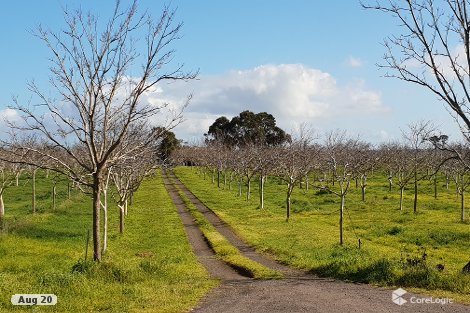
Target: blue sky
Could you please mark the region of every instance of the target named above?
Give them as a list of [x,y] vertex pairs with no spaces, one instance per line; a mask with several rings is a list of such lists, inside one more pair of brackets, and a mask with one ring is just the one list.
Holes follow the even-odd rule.
[[[232,116],[245,109],[271,112],[286,131],[293,132],[299,124],[306,123],[320,132],[339,128],[362,136],[367,140],[378,142],[400,137],[400,128],[406,128],[407,124],[422,119],[432,120],[455,139],[459,137],[457,128],[442,104],[426,91],[399,81],[382,77],[385,73],[377,68],[376,63],[380,63],[384,53],[383,38],[399,31],[394,20],[377,12],[363,10],[356,0],[313,1],[309,0],[250,0],[225,1],[207,0],[172,0],[171,5],[177,8],[177,19],[184,22],[183,37],[175,45],[177,52],[176,62],[185,62],[186,69],[200,69],[199,81],[186,84],[162,85],[158,93],[148,97],[150,102],[157,98],[178,103],[189,91],[195,95],[185,115],[187,121],[174,130],[179,137],[190,141],[200,138],[214,119],[221,115]],[[5,107],[11,103],[11,96],[19,96],[20,101],[28,101],[31,97],[27,89],[27,80],[34,80],[43,88],[48,89],[48,52],[42,43],[29,32],[40,24],[57,31],[63,27],[62,6],[79,7],[95,13],[104,20],[114,5],[114,1],[97,1],[33,0],[27,1],[0,1],[0,8],[0,69],[0,114],[6,115]],[[139,6],[158,18],[165,1],[140,0]],[[124,6],[131,1],[122,1]]]

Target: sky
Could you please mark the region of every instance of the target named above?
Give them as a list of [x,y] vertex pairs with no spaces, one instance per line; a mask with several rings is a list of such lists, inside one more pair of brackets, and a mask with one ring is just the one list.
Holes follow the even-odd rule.
[[[192,100],[184,114],[185,121],[174,129],[177,137],[189,142],[198,142],[216,118],[223,115],[230,118],[245,110],[270,113],[275,117],[279,126],[288,132],[295,134],[300,125],[305,124],[319,134],[342,128],[352,135],[374,143],[385,142],[401,138],[401,133],[409,124],[422,120],[431,120],[441,131],[457,141],[460,137],[459,131],[443,104],[426,90],[394,79],[383,77],[386,73],[376,66],[382,62],[385,49],[383,45],[384,38],[400,31],[396,21],[378,12],[362,9],[358,0],[231,0],[172,0],[169,5],[176,10],[176,20],[184,23],[181,38],[174,45],[176,53],[173,65],[183,64],[186,70],[199,70],[198,80],[182,83],[163,83],[151,94],[146,95],[142,100],[152,102],[167,101],[176,106],[181,105],[188,94],[193,94]],[[113,9],[115,1],[109,0],[95,1],[58,0],[26,1],[0,1],[0,129],[5,130],[4,118],[16,118],[18,113],[8,109],[14,96],[24,103],[35,101],[27,87],[27,82],[34,81],[45,91],[49,90],[49,51],[33,32],[39,25],[57,31],[64,28],[62,9],[66,7],[88,9],[104,21]],[[158,18],[166,2],[154,0],[139,0],[139,8]],[[125,7],[131,1],[121,0]]]

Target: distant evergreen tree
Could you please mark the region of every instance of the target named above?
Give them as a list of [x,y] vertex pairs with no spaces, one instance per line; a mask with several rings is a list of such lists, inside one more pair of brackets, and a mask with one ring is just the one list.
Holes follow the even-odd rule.
[[225,145],[234,147],[235,146],[239,147],[248,145],[269,146],[278,146],[291,141],[291,136],[276,125],[276,121],[273,115],[263,112],[256,114],[247,110],[242,112],[237,116],[233,117],[230,121],[224,116],[217,118],[214,123],[210,126],[207,134],[205,134],[207,142],[219,142]]
[[155,146],[154,147],[156,150],[156,154],[161,161],[167,160],[170,156],[177,148],[181,147],[181,140],[176,138],[176,136],[173,132],[160,127],[161,128],[156,128],[156,131],[161,133],[160,137]]

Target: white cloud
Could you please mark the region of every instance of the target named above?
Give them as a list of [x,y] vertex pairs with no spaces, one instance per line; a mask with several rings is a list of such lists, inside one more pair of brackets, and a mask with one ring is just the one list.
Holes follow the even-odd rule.
[[358,68],[363,66],[363,61],[359,58],[355,58],[357,57],[350,56],[347,61],[348,66],[349,66],[353,68]]
[[1,110],[0,111],[0,138],[5,138],[7,135],[9,128],[7,127],[7,123],[10,122],[18,122],[20,119],[20,117],[17,110],[6,108]]
[[[455,70],[451,61],[448,56],[440,53],[436,50],[433,54],[435,63],[438,70],[448,79],[454,82],[458,80]],[[465,77],[468,72],[468,61],[467,63],[465,48],[463,44],[460,44],[449,50],[450,57],[457,66],[457,70],[461,75]],[[405,60],[401,65],[402,66],[410,69],[425,78],[431,82],[435,80],[435,74],[433,70],[429,67],[425,67],[423,63],[413,58]],[[430,64],[430,59],[426,54],[425,61]],[[421,69],[427,70],[421,72]]]
[[18,119],[18,113],[16,110],[9,108],[5,108],[7,109],[0,110],[0,117],[3,122],[3,120],[12,121]]
[[215,75],[205,75],[196,80],[185,83],[180,82],[160,85],[159,89],[145,97],[145,101],[155,104],[163,102],[182,104],[188,93],[193,93],[193,99],[185,114],[186,122],[177,127],[176,131],[179,136],[187,139],[195,136],[200,137],[208,130],[208,126],[219,116],[224,115],[229,118],[245,110],[250,110],[256,112],[267,112],[274,115],[279,125],[287,131],[293,127],[303,122],[316,123],[334,123],[359,116],[382,114],[389,110],[383,103],[381,94],[375,91],[367,89],[364,82],[356,82],[343,86],[339,85],[333,76],[328,73],[299,64],[283,64],[281,65],[263,65],[252,69],[232,71],[225,74]]

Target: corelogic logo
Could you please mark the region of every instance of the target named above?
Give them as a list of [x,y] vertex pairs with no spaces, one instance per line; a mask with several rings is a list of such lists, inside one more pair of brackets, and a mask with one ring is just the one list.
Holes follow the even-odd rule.
[[393,291],[392,294],[392,301],[396,304],[401,306],[402,305],[408,302],[408,301],[403,298],[403,295],[407,293],[407,291],[401,288],[397,288],[399,289]]
[[412,304],[434,304],[443,305],[452,304],[454,300],[451,298],[443,298],[425,297],[421,297],[413,296],[409,297],[409,300],[405,300],[403,297],[407,292],[407,291],[401,288],[397,288],[399,289],[393,291],[392,294],[392,301],[396,304],[401,306],[408,302]]

